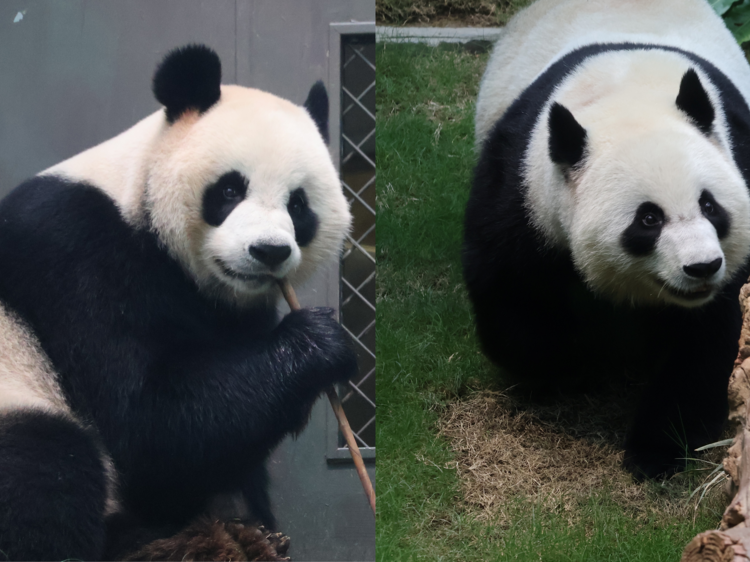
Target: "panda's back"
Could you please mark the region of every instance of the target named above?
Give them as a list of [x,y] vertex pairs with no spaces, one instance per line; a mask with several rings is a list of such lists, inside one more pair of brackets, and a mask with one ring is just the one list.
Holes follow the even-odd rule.
[[554,61],[579,47],[599,43],[639,43],[664,45],[687,50],[707,60],[732,79],[746,100],[750,99],[750,72],[741,50],[721,20],[703,0],[598,0],[594,2],[586,0],[541,0],[533,4],[513,19],[496,45],[483,78],[477,102],[476,119],[476,139],[478,148],[488,134],[491,128],[526,87]]

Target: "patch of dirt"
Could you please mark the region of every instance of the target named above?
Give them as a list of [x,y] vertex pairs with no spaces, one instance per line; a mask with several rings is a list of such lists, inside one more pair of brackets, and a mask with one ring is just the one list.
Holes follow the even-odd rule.
[[[483,390],[448,406],[439,421],[439,434],[449,439],[456,456],[456,468],[462,482],[466,507],[480,520],[491,520],[501,525],[512,523],[512,510],[519,498],[560,514],[572,525],[579,520],[583,506],[594,490],[604,491],[634,517],[644,519],[655,514],[692,516],[696,503],[688,501],[689,492],[701,483],[709,471],[678,475],[663,483],[637,483],[621,466],[623,454],[621,446],[630,416],[629,408],[622,405],[633,401],[624,397],[621,389],[600,395],[580,395],[544,403],[532,402],[511,393]],[[725,502],[718,487],[707,496],[712,505]],[[720,462],[724,451],[717,448],[705,462]]]

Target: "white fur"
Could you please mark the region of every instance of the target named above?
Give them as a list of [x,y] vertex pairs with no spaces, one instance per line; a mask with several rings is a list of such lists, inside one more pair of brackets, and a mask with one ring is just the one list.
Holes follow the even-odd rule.
[[[745,261],[750,251],[750,198],[744,181],[731,156],[730,138],[715,86],[691,60],[681,54],[656,50],[608,52],[585,60],[553,93],[533,130],[524,165],[526,204],[535,225],[549,246],[571,250],[574,264],[591,288],[617,301],[670,303],[695,307],[709,301]],[[625,1],[540,0],[514,19],[493,53],[481,87],[476,115],[478,148],[491,127],[519,93],[553,61],[578,46],[593,42],[643,41],[680,47],[716,63],[746,96],[750,91],[750,70],[734,40],[708,6],[699,0]],[[569,174],[549,159],[548,109],[554,100],[567,107],[587,132],[587,150],[583,166]],[[631,256],[622,248],[621,235],[633,220],[640,204],[649,201],[664,209],[667,219],[654,252],[644,257]],[[711,138],[704,136],[675,105],[681,78],[690,67],[696,69],[716,111]],[[702,214],[697,201],[705,188],[730,215],[731,225],[728,237],[720,241],[713,226]],[[721,256],[723,267],[705,282],[686,276],[682,266],[713,261]],[[710,294],[701,299],[683,299],[678,291],[692,292],[710,289]]]
[[[26,324],[16,315],[0,303],[0,392],[0,414],[18,411],[33,411],[37,410],[51,414],[63,416],[83,426],[66,403],[51,362],[41,347],[36,337]],[[117,475],[110,457],[101,451],[101,459],[106,471],[107,493],[105,508],[107,514],[117,512],[119,505]]]
[[37,339],[21,319],[0,304],[0,368],[0,412],[20,409],[37,409],[73,417],[65,401],[51,363],[42,349]]
[[[259,298],[277,297],[273,283],[245,281],[226,275],[216,262],[217,258],[240,274],[272,274],[274,278],[289,277],[293,284],[301,283],[315,268],[338,255],[352,219],[335,168],[315,124],[305,109],[265,92],[237,86],[222,86],[220,100],[203,115],[189,111],[170,126],[166,123],[163,110],[151,115],[120,135],[42,172],[80,181],[85,180],[105,191],[114,199],[126,220],[135,227],[143,226],[147,212],[153,227],[167,247],[205,291],[233,301],[241,305]],[[222,175],[235,169],[249,179],[247,197],[218,228],[210,227],[201,219],[202,200],[205,189]],[[317,234],[307,247],[299,248],[294,239],[294,227],[286,209],[290,191],[304,187],[311,208],[320,219]],[[288,244],[292,249],[291,256],[272,272],[249,255],[248,246],[265,243]]]
[[123,133],[57,164],[43,171],[40,175],[54,175],[64,177],[73,181],[86,181],[107,193],[115,201],[128,222],[135,225],[142,218],[142,202],[148,171],[152,164],[152,157],[156,145],[168,127],[163,111],[158,111],[145,118]]

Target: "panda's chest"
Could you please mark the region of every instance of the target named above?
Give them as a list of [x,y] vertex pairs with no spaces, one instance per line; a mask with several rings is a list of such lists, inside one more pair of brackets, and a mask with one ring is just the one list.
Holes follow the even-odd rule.
[[582,349],[586,364],[579,367],[597,376],[617,374],[640,380],[649,379],[662,369],[674,336],[664,332],[658,319],[661,309],[651,308],[638,308],[625,304],[616,304],[592,292],[577,275],[565,284],[564,297],[570,320],[568,337],[570,345]]

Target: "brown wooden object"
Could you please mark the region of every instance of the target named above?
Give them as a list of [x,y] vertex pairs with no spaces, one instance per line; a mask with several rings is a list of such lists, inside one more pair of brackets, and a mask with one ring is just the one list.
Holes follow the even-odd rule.
[[207,561],[244,562],[263,561],[290,561],[286,555],[289,548],[289,538],[279,533],[273,533],[261,526],[246,525],[239,521],[225,521],[213,520],[208,517],[200,517],[174,536],[153,541],[135,551],[124,554],[119,552],[113,557],[107,559],[127,561],[169,561],[178,560],[182,562]]
[[[363,459],[335,388],[331,386],[326,391],[333,410],[338,421],[339,427],[346,441],[364,490],[374,515],[376,512],[376,496],[371,482],[366,470]],[[282,293],[291,310],[299,310],[301,307],[298,301],[294,290],[288,280],[282,278],[279,283]]]

